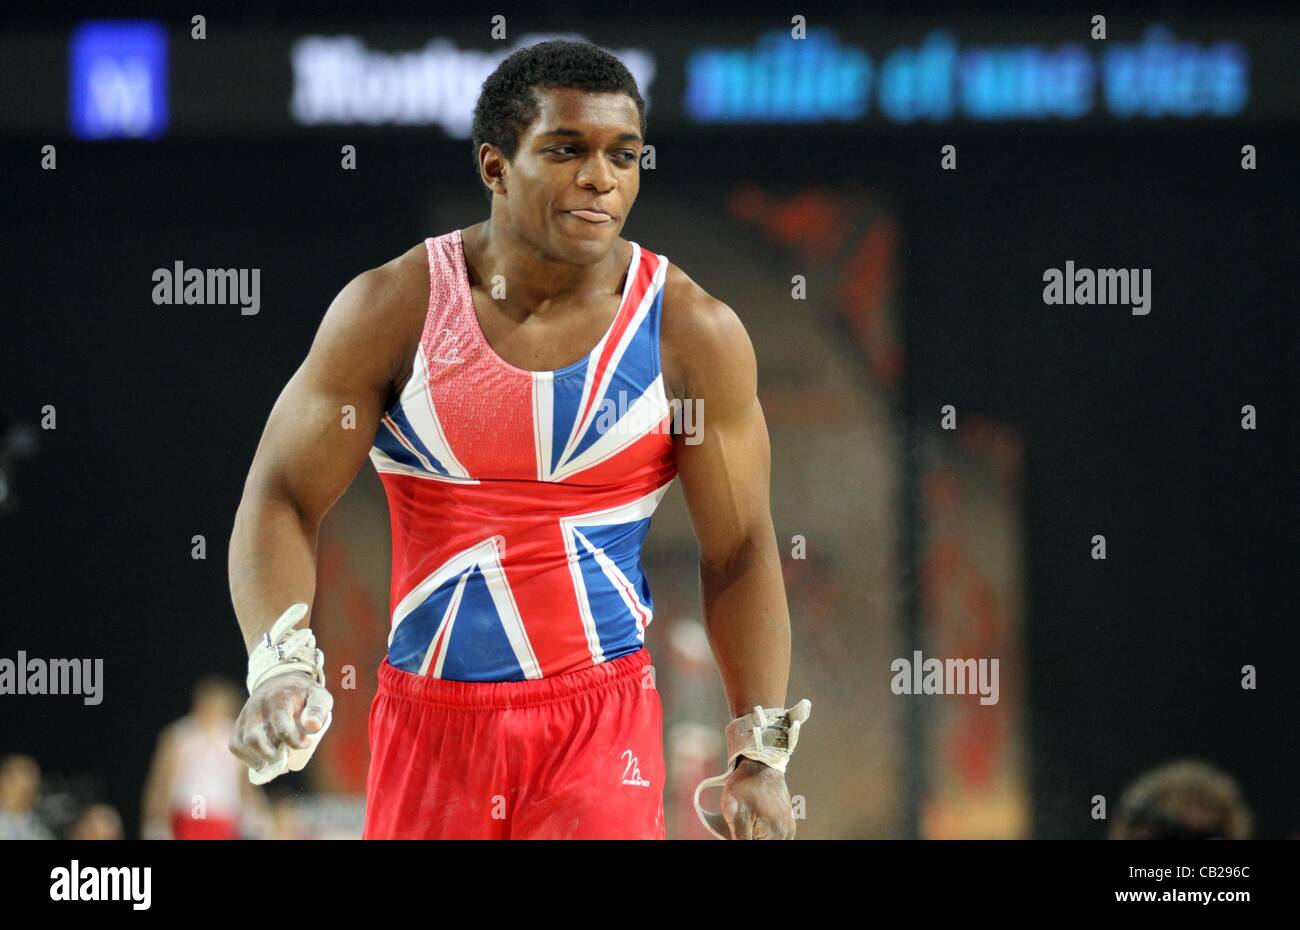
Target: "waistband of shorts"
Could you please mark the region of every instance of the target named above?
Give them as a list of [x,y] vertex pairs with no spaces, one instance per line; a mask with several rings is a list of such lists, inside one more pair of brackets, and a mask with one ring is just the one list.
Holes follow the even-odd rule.
[[626,684],[641,677],[645,667],[652,663],[648,649],[643,647],[633,653],[592,666],[556,676],[528,680],[488,682],[455,680],[416,675],[397,668],[384,659],[378,670],[378,693],[424,703],[445,706],[486,709],[504,709],[540,705],[568,699],[590,692]]

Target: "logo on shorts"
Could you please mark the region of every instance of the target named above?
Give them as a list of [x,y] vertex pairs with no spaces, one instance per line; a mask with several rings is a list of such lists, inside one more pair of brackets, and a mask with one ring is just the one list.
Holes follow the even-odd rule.
[[621,784],[634,786],[647,787],[652,783],[642,778],[639,768],[639,763],[637,757],[628,749],[623,752],[621,756],[627,759],[627,763],[625,767]]

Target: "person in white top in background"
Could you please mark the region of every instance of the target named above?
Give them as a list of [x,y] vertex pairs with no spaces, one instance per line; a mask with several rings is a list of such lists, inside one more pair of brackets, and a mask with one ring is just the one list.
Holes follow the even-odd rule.
[[[242,824],[247,813],[254,824],[268,824],[268,806],[262,791],[249,783],[244,765],[228,751],[229,739],[243,696],[232,682],[219,677],[205,677],[196,683],[191,713],[165,728],[159,738],[144,791],[141,836],[145,839],[238,839],[245,834]],[[253,833],[262,834],[265,829],[253,829]]]

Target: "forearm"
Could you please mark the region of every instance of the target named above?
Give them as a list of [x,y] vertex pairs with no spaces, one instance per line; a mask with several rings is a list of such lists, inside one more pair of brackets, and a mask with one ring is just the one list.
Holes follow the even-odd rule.
[[319,523],[308,519],[289,501],[268,496],[250,497],[246,495],[237,513],[229,547],[229,578],[232,601],[246,646],[250,651],[258,639],[269,630],[287,607],[298,602],[312,604],[316,578],[316,547]]
[[790,631],[788,610],[774,533],[769,525],[755,532],[723,560],[701,559],[700,576],[705,622],[711,647],[720,671],[728,702],[733,718],[751,712],[754,706],[785,707],[790,658]]
[[174,749],[170,735],[164,733],[152,759],[142,797],[141,810],[141,836],[147,839],[165,838],[170,832],[169,821],[172,783],[174,768]]
[[169,815],[168,804],[168,797],[165,787],[159,783],[159,779],[152,777],[145,790],[141,809],[142,833],[146,833],[153,825],[165,823]]

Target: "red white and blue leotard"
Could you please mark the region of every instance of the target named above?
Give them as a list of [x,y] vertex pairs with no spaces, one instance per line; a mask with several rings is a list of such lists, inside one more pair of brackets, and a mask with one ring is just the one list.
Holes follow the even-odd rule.
[[588,356],[561,370],[536,372],[515,368],[495,353],[482,332],[473,306],[460,230],[426,240],[431,282],[429,306],[411,377],[382,420],[369,455],[387,491],[393,541],[388,664],[412,674],[467,681],[512,681],[560,675],[618,658],[641,649],[654,606],[639,557],[652,514],[676,474],[668,402],[660,364],[659,334],[667,259],[634,244],[619,311],[609,329]]

